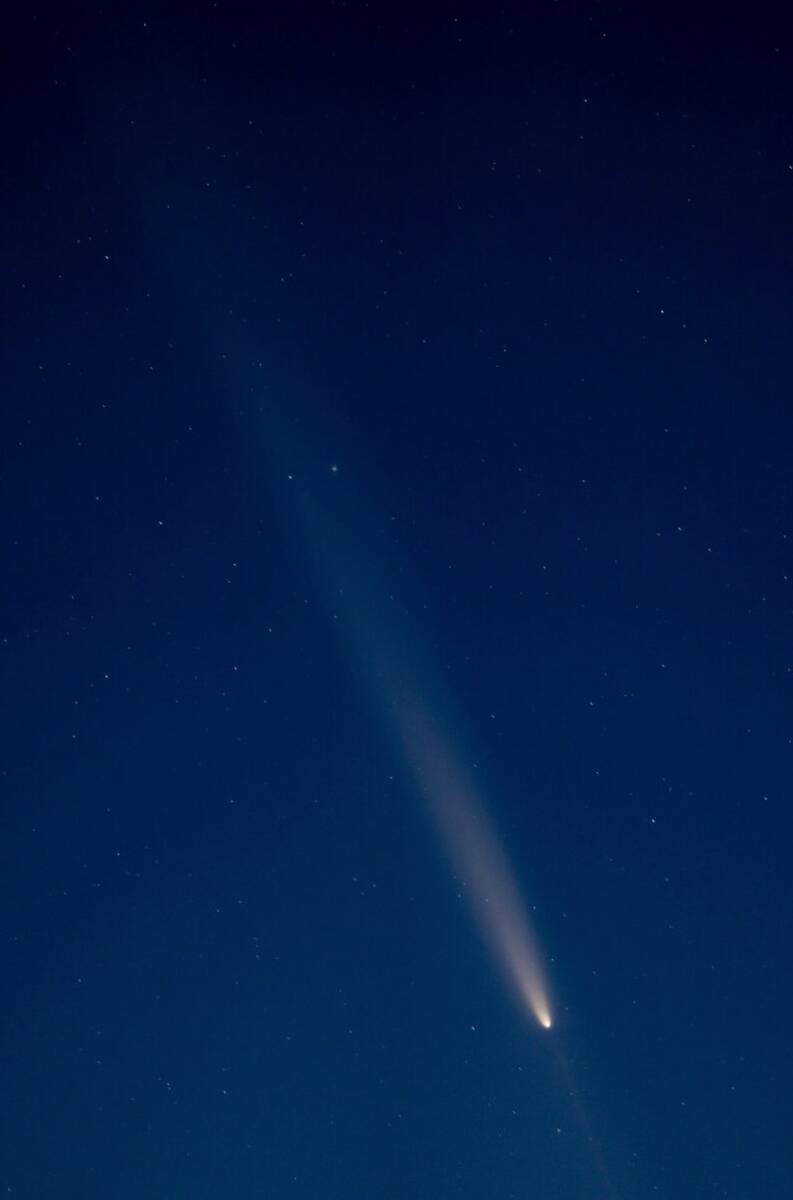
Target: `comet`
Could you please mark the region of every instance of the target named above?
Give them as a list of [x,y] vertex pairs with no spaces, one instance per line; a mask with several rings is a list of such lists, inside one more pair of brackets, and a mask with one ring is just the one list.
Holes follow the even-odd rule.
[[478,787],[462,765],[452,743],[413,697],[411,702],[396,705],[396,718],[403,749],[417,786],[426,801],[441,844],[455,876],[461,881],[474,921],[492,957],[519,1006],[528,1013],[546,1030],[552,1027],[550,1000],[540,950],[513,870],[497,831],[481,800]]
[[[333,600],[334,615],[343,617],[337,628],[347,626],[351,647],[382,708],[431,819],[453,874],[459,879],[480,936],[520,1009],[547,1031],[552,1027],[551,1005],[538,942],[511,863],[482,798],[481,791],[436,713],[448,713],[452,706],[443,696],[443,688],[427,683],[433,674],[419,636],[408,633],[396,616],[395,597],[373,586],[375,578],[388,574],[374,551],[376,540],[365,536],[364,500],[342,520],[333,517],[334,505],[314,502],[305,487],[289,487],[287,507],[297,519],[308,555],[325,594]],[[274,424],[272,441],[283,442]],[[291,482],[294,473],[282,471]]]

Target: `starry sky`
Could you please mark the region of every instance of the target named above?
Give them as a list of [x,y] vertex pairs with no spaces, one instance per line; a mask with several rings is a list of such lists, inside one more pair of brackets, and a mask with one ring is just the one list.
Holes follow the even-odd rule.
[[[502,4],[198,3],[22,6],[4,30],[3,348],[2,529],[2,974],[0,1194],[23,1200],[266,1200],[692,1200],[784,1197],[792,1188],[791,769],[793,765],[792,34],[782,5]],[[492,837],[541,957],[554,1023],[544,1030],[516,1000],[471,909],[480,897],[472,861]],[[447,854],[428,805],[429,774],[477,797],[470,858]],[[418,720],[431,748],[415,766]]]

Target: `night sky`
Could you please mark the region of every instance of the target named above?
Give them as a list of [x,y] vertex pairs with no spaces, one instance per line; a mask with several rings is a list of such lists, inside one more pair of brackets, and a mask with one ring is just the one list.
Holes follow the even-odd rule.
[[[776,1200],[793,1193],[791,788],[793,777],[793,31],[784,6],[593,4],[206,3],[21,7],[4,29],[2,529],[2,964],[0,1196],[62,1200]],[[509,982],[519,924],[554,1020],[547,1030]]]

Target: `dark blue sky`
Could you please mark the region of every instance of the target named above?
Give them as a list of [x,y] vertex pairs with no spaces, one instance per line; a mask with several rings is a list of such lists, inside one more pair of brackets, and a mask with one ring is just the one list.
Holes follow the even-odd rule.
[[[0,1193],[17,1199],[304,1200],[618,1200],[780,1197],[791,1192],[791,805],[793,646],[793,341],[793,39],[783,7],[693,5],[687,13],[614,3],[396,6],[344,4],[37,7],[6,29],[3,74],[11,105],[4,155],[2,620],[3,980]],[[402,754],[358,625],[368,623],[399,638],[501,835],[541,938],[554,1004],[554,1029],[541,1031],[517,1009],[477,934]]]

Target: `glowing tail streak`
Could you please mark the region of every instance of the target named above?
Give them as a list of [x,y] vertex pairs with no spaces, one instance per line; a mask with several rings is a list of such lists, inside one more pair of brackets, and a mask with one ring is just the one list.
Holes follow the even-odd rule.
[[356,568],[354,551],[350,553],[350,536],[342,537],[326,512],[292,492],[291,504],[300,517],[306,541],[340,611],[345,612],[352,639],[374,689],[395,716],[398,736],[418,786],[426,798],[441,841],[453,869],[465,885],[467,899],[483,937],[523,1010],[530,1012],[543,1028],[550,1029],[552,1018],[539,950],[508,859],[479,799],[475,785],[458,762],[448,738],[442,736],[423,706],[428,687],[421,687],[405,665],[413,658],[409,641],[383,618],[388,608],[366,584],[366,573]]
[[477,796],[475,786],[456,761],[452,751],[417,705],[397,706],[397,719],[406,756],[426,797],[442,843],[454,871],[466,885],[466,895],[481,933],[522,1007],[530,1011],[543,1028],[551,1028],[552,1020],[540,953],[511,868],[493,827]]

